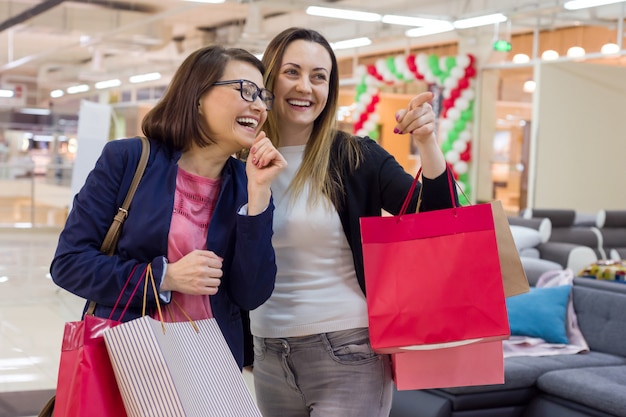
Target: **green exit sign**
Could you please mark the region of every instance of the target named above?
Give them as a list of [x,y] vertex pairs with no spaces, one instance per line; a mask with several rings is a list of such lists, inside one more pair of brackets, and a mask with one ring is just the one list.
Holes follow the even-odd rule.
[[511,43],[505,40],[498,40],[493,43],[493,48],[495,51],[504,52],[508,52],[512,49]]

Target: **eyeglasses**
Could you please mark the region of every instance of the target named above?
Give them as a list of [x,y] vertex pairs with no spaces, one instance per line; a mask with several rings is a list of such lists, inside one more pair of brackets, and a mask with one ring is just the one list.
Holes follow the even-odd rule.
[[272,92],[266,89],[258,87],[254,82],[243,79],[237,80],[227,80],[215,82],[214,86],[235,84],[239,84],[240,88],[239,89],[240,95],[243,100],[250,102],[254,102],[259,96],[266,106],[267,110],[271,110],[274,99],[274,96]]

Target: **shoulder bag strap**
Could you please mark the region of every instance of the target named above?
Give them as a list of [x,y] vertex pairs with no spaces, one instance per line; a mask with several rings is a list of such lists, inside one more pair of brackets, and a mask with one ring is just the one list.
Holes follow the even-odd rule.
[[[150,151],[150,143],[146,137],[140,136],[142,143],[142,152],[131,184],[122,205],[115,216],[106,234],[100,249],[104,253],[110,256],[114,253],[121,231],[121,227],[127,217],[129,207],[146,167]],[[87,315],[92,315],[95,310],[96,303],[91,301],[86,312]]]

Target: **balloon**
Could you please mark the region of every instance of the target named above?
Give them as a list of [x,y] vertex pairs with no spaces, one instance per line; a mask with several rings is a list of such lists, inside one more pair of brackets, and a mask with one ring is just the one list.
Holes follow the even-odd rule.
[[457,66],[456,56],[449,56],[445,59],[446,69],[450,72],[453,68]]
[[359,65],[355,70],[355,76],[359,78],[360,78],[364,77],[367,73],[367,70],[365,66],[361,65]]
[[367,91],[361,95],[361,101],[364,103],[368,104],[371,102],[372,96],[370,92]]
[[454,88],[450,90],[450,97],[454,100],[461,96],[460,89],[458,88]]
[[466,55],[460,55],[456,57],[457,66],[463,69],[468,66],[470,62],[470,58]]
[[467,150],[461,153],[460,156],[459,155],[461,161],[465,161],[466,162],[470,160],[471,158],[471,154],[469,149],[467,149]]
[[470,108],[467,109],[462,111],[460,117],[463,120],[467,122],[468,121],[472,120],[473,116],[473,110]]
[[363,125],[363,122],[359,120],[360,121],[355,122],[353,126],[353,130],[357,132],[361,130]]
[[431,84],[435,84],[438,81],[437,76],[432,73],[429,72],[424,75],[424,79],[427,83]]
[[359,118],[359,120],[362,124],[363,123],[368,119],[368,114],[366,113],[362,113]]
[[474,89],[468,87],[466,90],[465,88],[461,94],[461,98],[462,97],[469,101],[473,100],[475,98],[475,94]]
[[373,76],[375,76],[377,75],[377,71],[376,66],[372,65],[368,65],[367,68],[367,73]]
[[469,85],[469,82],[467,76],[460,79],[459,78],[458,85],[459,89],[464,90],[462,89],[467,89]]
[[[464,142],[469,142],[471,139],[471,135],[469,131],[465,130],[466,131],[461,132],[458,139]],[[467,125],[466,126],[467,128]]]
[[450,130],[448,133],[448,139],[454,142],[458,139],[458,136],[459,134],[457,130]]
[[358,101],[355,106],[355,110],[354,111],[355,115],[358,114],[364,113],[366,109],[366,104],[362,101]]
[[451,89],[457,86],[457,80],[450,77],[447,77],[443,82],[443,86],[446,88]]
[[467,142],[464,142],[460,140],[456,140],[453,144],[452,149],[456,151],[461,154],[467,149]]
[[465,72],[465,76],[468,78],[471,78],[475,76],[476,75],[476,71],[475,68],[470,66],[471,67],[466,68]]
[[379,103],[380,99],[380,96],[378,92],[375,92],[377,93],[372,96],[371,103],[375,104]]
[[454,108],[450,108],[447,113],[447,118],[453,121],[457,120],[458,119],[461,117],[461,113],[458,109],[453,107]]
[[416,72],[417,68],[415,62],[415,58],[417,57],[413,54],[409,54],[406,58],[406,64],[409,70],[413,72]]
[[376,123],[378,123],[380,119],[380,117],[378,113],[373,113],[369,115],[369,120],[371,120]]
[[462,110],[466,110],[469,106],[469,102],[465,99],[461,97],[459,97],[459,98],[455,100],[455,107],[462,111]]
[[467,183],[469,182],[469,175],[466,171],[465,173],[459,173],[459,178],[462,182]]
[[375,105],[373,104],[369,104],[366,108],[366,112],[368,113],[372,113],[375,112]]
[[369,132],[376,129],[376,123],[370,120],[368,120],[363,123],[363,129],[367,130]]
[[444,130],[449,131],[453,128],[453,123],[451,120],[447,119],[444,119],[439,122],[440,128],[440,129]]
[[453,164],[454,166],[454,170],[460,175],[467,173],[468,169],[468,163],[459,159]]
[[454,165],[455,163],[459,162],[460,158],[460,157],[459,153],[453,150],[451,150],[445,153],[445,160]]
[[455,66],[450,72],[450,76],[453,77],[458,80],[459,79],[463,77],[465,73],[464,69],[458,66]]
[[432,73],[434,75],[438,77],[442,74],[442,72],[439,66],[439,59],[436,55],[432,54],[428,56],[428,67]]
[[457,137],[458,139],[458,134],[466,129],[466,122],[464,121],[465,120],[459,119],[454,122],[454,128],[457,132]]
[[370,131],[369,130],[368,134],[370,138],[376,141],[379,139],[379,133],[377,129],[374,129]]

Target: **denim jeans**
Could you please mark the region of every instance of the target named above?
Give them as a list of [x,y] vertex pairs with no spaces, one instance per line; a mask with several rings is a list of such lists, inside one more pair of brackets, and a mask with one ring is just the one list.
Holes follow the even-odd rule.
[[253,372],[257,402],[264,417],[388,417],[390,411],[393,385],[389,355],[378,355],[371,348],[367,329],[348,330],[301,337],[270,339],[255,337],[254,342],[255,355]]

